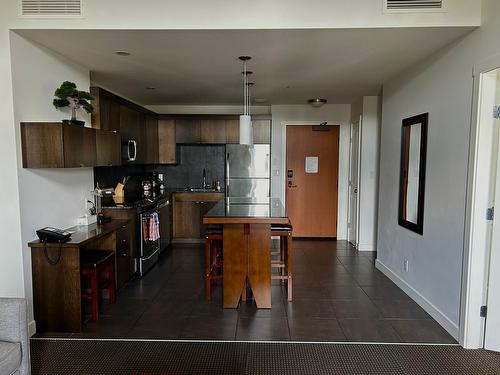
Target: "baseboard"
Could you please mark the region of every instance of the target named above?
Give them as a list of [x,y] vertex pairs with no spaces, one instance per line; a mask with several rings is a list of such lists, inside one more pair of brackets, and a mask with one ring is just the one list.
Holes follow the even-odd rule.
[[28,336],[31,337],[35,335],[36,333],[36,324],[35,320],[33,320],[28,323]]
[[435,306],[404,280],[377,259],[376,262],[376,268],[386,275],[392,281],[407,294],[421,307],[430,315],[454,338],[458,341],[459,339],[459,326],[453,322],[442,312]]
[[365,252],[371,252],[375,251],[375,249],[373,245],[371,244],[358,244],[357,249],[358,251]]

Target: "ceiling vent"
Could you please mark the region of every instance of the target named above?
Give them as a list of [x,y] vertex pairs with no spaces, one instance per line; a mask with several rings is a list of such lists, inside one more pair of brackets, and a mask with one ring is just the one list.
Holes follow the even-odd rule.
[[442,9],[443,5],[443,0],[386,0],[386,10],[419,10],[438,9]]
[[82,0],[22,0],[21,5],[21,14],[24,16],[31,16],[36,17],[40,16],[53,17],[53,16],[60,17],[68,16],[73,17],[82,15]]

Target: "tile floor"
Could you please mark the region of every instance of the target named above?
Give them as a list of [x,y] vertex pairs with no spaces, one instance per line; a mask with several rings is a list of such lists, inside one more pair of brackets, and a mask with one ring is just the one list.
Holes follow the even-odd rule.
[[272,310],[257,310],[251,301],[241,303],[237,310],[222,309],[222,295],[220,285],[215,289],[213,300],[209,303],[204,301],[203,264],[203,247],[196,245],[178,245],[163,254],[158,265],[142,279],[131,281],[118,292],[116,305],[103,304],[100,319],[95,323],[89,322],[84,325],[84,333],[72,337],[183,339],[331,341],[384,342],[456,343],[454,339],[422,309],[393,283],[374,267],[374,253],[357,253],[347,242],[328,240],[294,240],[294,301],[289,303],[286,299],[286,292],[277,282],[272,286]]

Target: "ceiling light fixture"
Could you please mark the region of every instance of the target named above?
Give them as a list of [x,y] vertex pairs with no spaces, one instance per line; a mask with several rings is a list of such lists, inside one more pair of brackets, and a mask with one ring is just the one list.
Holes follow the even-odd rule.
[[249,56],[240,56],[239,60],[243,62],[243,70],[242,74],[243,78],[243,113],[240,117],[240,129],[239,144],[253,145],[253,130],[250,113],[250,86],[253,85],[248,82],[248,76],[253,73],[247,70],[247,61],[252,58]]
[[125,51],[115,51],[114,53],[119,56],[130,56],[131,54],[129,52]]
[[322,98],[313,98],[308,100],[308,104],[309,104],[313,107],[318,108],[322,106],[327,103],[327,100]]

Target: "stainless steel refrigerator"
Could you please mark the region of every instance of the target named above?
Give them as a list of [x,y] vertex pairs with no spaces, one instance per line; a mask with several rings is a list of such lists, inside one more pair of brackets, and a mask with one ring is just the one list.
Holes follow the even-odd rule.
[[257,211],[268,209],[270,198],[270,160],[271,162],[270,144],[247,145],[229,144],[226,147],[226,201],[229,210],[236,214],[239,209],[248,210],[250,204],[250,209]]

